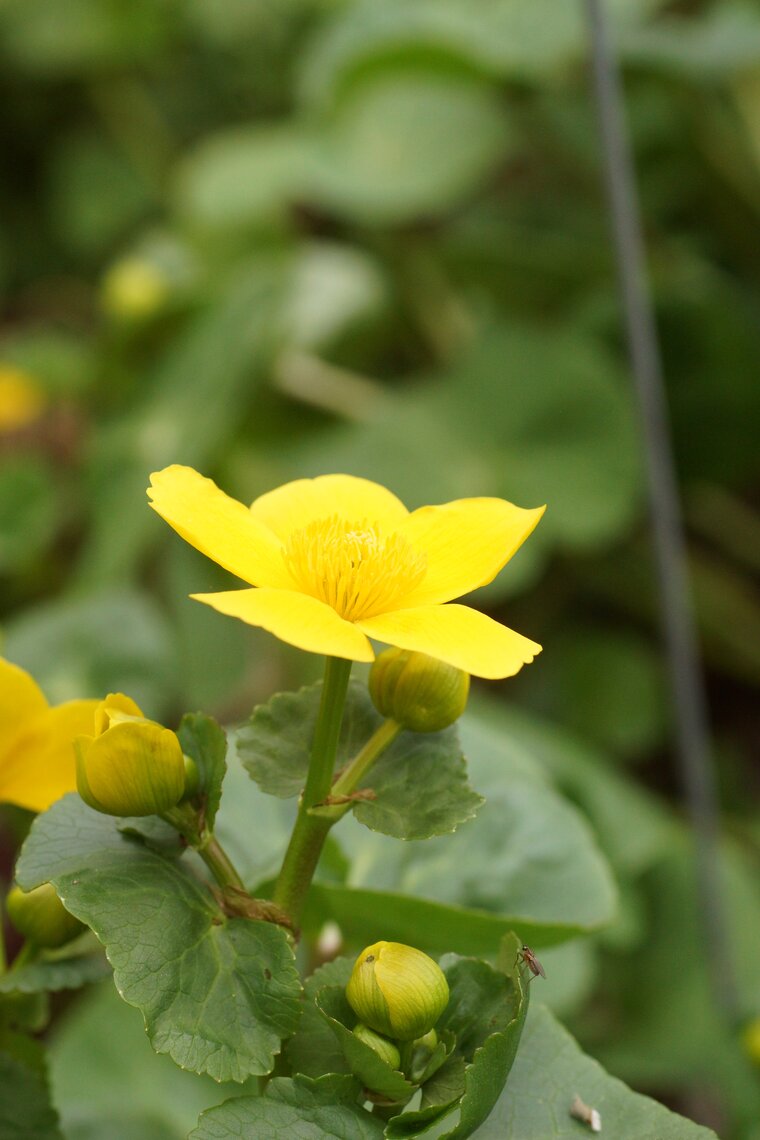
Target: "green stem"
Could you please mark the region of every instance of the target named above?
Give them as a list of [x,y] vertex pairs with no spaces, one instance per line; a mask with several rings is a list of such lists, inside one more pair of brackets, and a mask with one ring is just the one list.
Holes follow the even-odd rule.
[[229,857],[213,834],[209,833],[206,839],[197,849],[199,854],[215,877],[221,887],[232,886],[242,891],[246,889],[240,876]]
[[214,876],[221,887],[232,886],[244,891],[245,887],[241,877],[227,854],[212,832],[199,829],[198,813],[188,804],[180,804],[163,813],[162,817],[180,832],[190,847],[196,850]]
[[298,925],[305,900],[324,842],[333,821],[312,815],[310,809],[325,800],[330,793],[336,754],[351,666],[351,662],[343,659],[327,657],[321,700],[312,746],[310,764],[294,827],[273,894],[273,901]]
[[9,973],[19,969],[35,960],[39,953],[39,947],[34,943],[28,940],[23,943],[21,948],[16,955],[10,967]]
[[[355,791],[360,781],[382,753],[393,741],[401,730],[402,726],[392,719],[386,719],[376,730],[357,755],[344,769],[333,785],[330,793],[331,797],[350,795]],[[341,818],[352,806],[350,802],[343,804],[334,804],[319,813],[334,822]]]

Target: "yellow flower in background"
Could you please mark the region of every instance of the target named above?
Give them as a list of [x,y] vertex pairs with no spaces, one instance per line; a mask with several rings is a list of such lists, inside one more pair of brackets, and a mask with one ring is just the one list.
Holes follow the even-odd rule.
[[20,369],[8,364],[0,364],[0,432],[10,432],[22,428],[35,421],[43,411],[47,402],[44,392],[32,377]]
[[21,668],[0,658],[0,802],[12,803],[36,812],[44,811],[65,793],[76,790],[74,738],[83,733],[91,733],[96,708],[99,702],[95,700],[74,700],[51,708],[34,680]]
[[490,678],[510,677],[539,652],[540,646],[468,606],[446,603],[490,582],[533,530],[545,508],[525,510],[497,498],[464,499],[411,512],[387,489],[365,479],[338,474],[293,481],[257,498],[249,508],[223,493],[215,484],[192,469],[173,465],[151,476],[151,506],[189,543],[254,588],[191,596],[217,610],[257,626],[306,651],[360,661],[375,659],[369,637],[400,648],[420,651],[474,675]]

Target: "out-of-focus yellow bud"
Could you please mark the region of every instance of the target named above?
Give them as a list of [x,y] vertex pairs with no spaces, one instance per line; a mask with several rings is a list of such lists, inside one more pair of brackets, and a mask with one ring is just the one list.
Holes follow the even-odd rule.
[[113,265],[107,272],[102,285],[102,304],[105,311],[114,317],[129,321],[138,321],[151,316],[163,308],[169,295],[170,290],[165,274],[149,260],[139,257],[127,257]]
[[372,665],[369,676],[369,691],[374,705],[382,715],[415,732],[434,732],[442,730],[460,717],[466,707],[470,681],[469,674],[425,654],[397,648],[391,648],[380,653]]
[[17,886],[13,887],[6,898],[6,909],[8,917],[14,926],[27,940],[40,947],[47,948],[57,948],[79,935],[84,929],[83,924],[67,911],[61,902],[54,888],[49,882],[26,893]]
[[138,706],[129,698],[121,694],[110,694],[95,710],[95,737],[79,737],[75,740],[77,788],[82,799],[95,810],[117,816],[142,816],[162,813],[175,806],[184,795],[186,774],[184,756],[176,734],[153,721],[144,718]]
[[744,1028],[742,1034],[742,1042],[745,1052],[751,1060],[756,1066],[760,1067],[760,1017],[756,1017],[747,1023]]
[[25,427],[36,420],[44,410],[47,402],[45,394],[32,376],[13,365],[0,363],[0,433],[14,431]]
[[381,941],[366,948],[357,958],[346,991],[346,996],[352,1008],[361,1021],[379,1033],[400,1041],[408,1041],[423,1036],[434,1026],[449,1001],[449,989],[445,976],[438,965],[423,952],[403,944]]
[[353,1035],[371,1048],[394,1069],[398,1070],[400,1066],[400,1053],[396,1045],[385,1037],[377,1033],[365,1024],[360,1022],[353,1030]]

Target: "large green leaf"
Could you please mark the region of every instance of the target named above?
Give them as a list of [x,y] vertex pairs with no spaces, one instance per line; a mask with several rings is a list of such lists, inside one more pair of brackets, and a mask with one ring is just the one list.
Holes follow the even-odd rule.
[[317,1006],[315,999],[319,991],[329,986],[347,986],[353,966],[352,959],[340,957],[317,969],[304,983],[304,1001],[303,1010],[296,1033],[286,1042],[285,1053],[294,1073],[300,1073],[310,1077],[318,1077],[326,1072],[335,1073],[346,1073],[350,1071],[343,1049],[325,1017]]
[[[456,947],[466,953],[490,953],[483,941],[494,937],[490,952],[506,929],[514,929],[527,941],[545,945],[597,929],[610,921],[615,911],[616,891],[610,870],[589,829],[577,810],[557,793],[529,753],[513,748],[497,731],[491,735],[488,757],[478,757],[478,736],[470,732],[472,754],[487,798],[476,824],[451,835],[431,839],[421,845],[401,845],[382,835],[365,836],[347,819],[335,833],[352,860],[345,886],[318,883],[312,899],[356,937],[360,916],[378,936],[414,942],[414,929],[438,951]],[[386,922],[395,931],[392,935],[377,930]],[[445,942],[447,922],[456,941]]]
[[[383,939],[409,943],[436,954],[451,950],[465,954],[493,956],[502,937],[512,929],[517,929],[524,940],[537,946],[552,945],[590,932],[590,928],[572,920],[540,921],[520,914],[492,913],[474,908],[436,902],[410,893],[342,886],[325,882],[314,882],[311,887],[304,920],[314,929],[327,919],[336,922],[350,943],[358,945]],[[442,862],[441,875],[449,874],[449,862]]]
[[89,810],[76,795],[65,797],[35,821],[18,863],[18,881],[27,889],[51,880],[70,911],[91,926],[106,947],[117,987],[125,1000],[142,1010],[154,1050],[168,1053],[182,1067],[223,1080],[243,1080],[250,1073],[269,1073],[282,1038],[291,1035],[298,1021],[300,986],[287,937],[280,926],[239,918],[225,919],[213,895],[183,861],[167,859],[120,833],[113,820]]
[[493,90],[474,77],[401,66],[368,75],[352,89],[351,98],[334,109],[329,121],[323,122],[315,149],[312,194],[318,203],[366,222],[398,224],[451,209],[493,172],[504,154],[508,136],[504,107]]
[[50,1101],[47,1084],[44,1052],[37,1042],[23,1035],[2,1029],[0,1033],[0,1140],[62,1140],[57,1114]]
[[316,1080],[301,1076],[292,1079],[278,1078],[270,1082],[263,1096],[233,1099],[202,1114],[198,1127],[189,1135],[188,1140],[224,1140],[237,1137],[243,1140],[255,1136],[286,1140],[296,1136],[303,1140],[334,1140],[339,1137],[348,1140],[379,1140],[383,1135],[383,1123],[356,1103],[359,1091],[357,1081],[351,1076],[329,1075]]
[[0,976],[0,993],[25,993],[54,992],[66,989],[77,989],[85,985],[101,980],[109,975],[110,967],[102,953],[87,953],[66,957],[45,957]]
[[632,1092],[620,1081],[606,1073],[597,1062],[584,1055],[576,1043],[545,1008],[539,1007],[529,1016],[518,1054],[501,1097],[487,1120],[476,1133],[479,1140],[577,1140],[586,1129],[568,1111],[577,1093],[588,1106],[600,1111],[603,1135],[613,1136],[617,1140],[716,1140],[715,1134],[678,1116],[649,1098]]
[[[152,1051],[140,1011],[122,1001],[112,983],[104,983],[87,991],[57,1018],[50,1035],[50,1083],[67,1140],[182,1140],[195,1125],[201,1111],[234,1095],[257,1092],[259,1078],[251,1076],[245,1084],[227,1083],[221,1085],[210,1078],[179,1069],[167,1055],[158,1056]],[[127,1100],[124,1089],[135,1090]]]
[[[435,64],[442,69],[469,68],[485,74],[535,80],[582,56],[585,46],[585,31],[581,12],[573,4],[557,6],[552,0],[533,0],[528,6],[520,0],[416,0],[412,5],[402,0],[385,0],[381,6],[370,0],[362,0],[340,10],[339,18],[325,24],[304,55],[301,83],[303,101],[323,106],[351,89],[351,81],[363,71],[393,65],[400,58],[423,67]],[[611,0],[610,7],[615,16],[640,21],[649,8],[656,6],[658,0]]]
[[[359,785],[374,792],[373,800],[359,800],[352,808],[357,819],[371,829],[401,839],[419,839],[448,833],[473,816],[482,799],[467,786],[464,760],[459,747],[456,730],[452,727],[439,733],[422,734],[403,731],[377,761]],[[277,694],[267,704],[256,708],[249,722],[237,734],[237,751],[247,769],[263,790],[277,796],[296,796],[304,785],[321,693],[321,683],[294,693]],[[373,708],[366,687],[354,682],[349,687],[335,767],[340,767],[355,755],[384,720]]]
[[308,183],[310,139],[308,133],[291,123],[280,125],[245,127],[217,134],[204,141],[180,167],[177,180],[177,196],[180,211],[194,223],[215,228],[237,229],[240,225],[283,223],[285,212],[292,202],[302,196]]
[[[677,828],[663,803],[624,774],[615,770],[602,754],[561,727],[518,708],[480,696],[471,701],[460,728],[475,776],[486,797],[518,763],[523,773],[545,778],[549,776],[564,793],[580,806],[589,819],[605,853],[619,875],[638,876],[670,850]],[[631,817],[636,819],[636,828],[630,827]]]
[[594,547],[628,529],[639,507],[643,490],[638,439],[631,395],[616,364],[599,343],[570,326],[543,326],[513,323],[493,326],[452,365],[444,387],[428,396],[439,414],[453,424],[464,440],[492,454],[495,472],[504,472],[493,491],[525,506],[550,504],[539,531],[570,547]]
[[160,710],[162,702],[175,695],[169,630],[158,606],[143,593],[125,589],[93,592],[84,597],[56,599],[21,613],[8,623],[3,648],[4,655],[29,671],[42,686],[51,702],[57,703],[86,696],[101,697],[110,691],[124,691],[136,700],[148,715]]

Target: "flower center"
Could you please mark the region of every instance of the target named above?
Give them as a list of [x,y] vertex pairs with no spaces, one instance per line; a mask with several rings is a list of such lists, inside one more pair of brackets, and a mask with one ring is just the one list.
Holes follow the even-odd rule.
[[311,523],[290,535],[283,551],[284,562],[301,591],[326,603],[345,619],[354,621],[388,611],[421,581],[427,570],[425,555],[415,551],[404,537],[396,533],[385,535],[377,524],[369,524],[366,519],[354,524],[334,515]]

